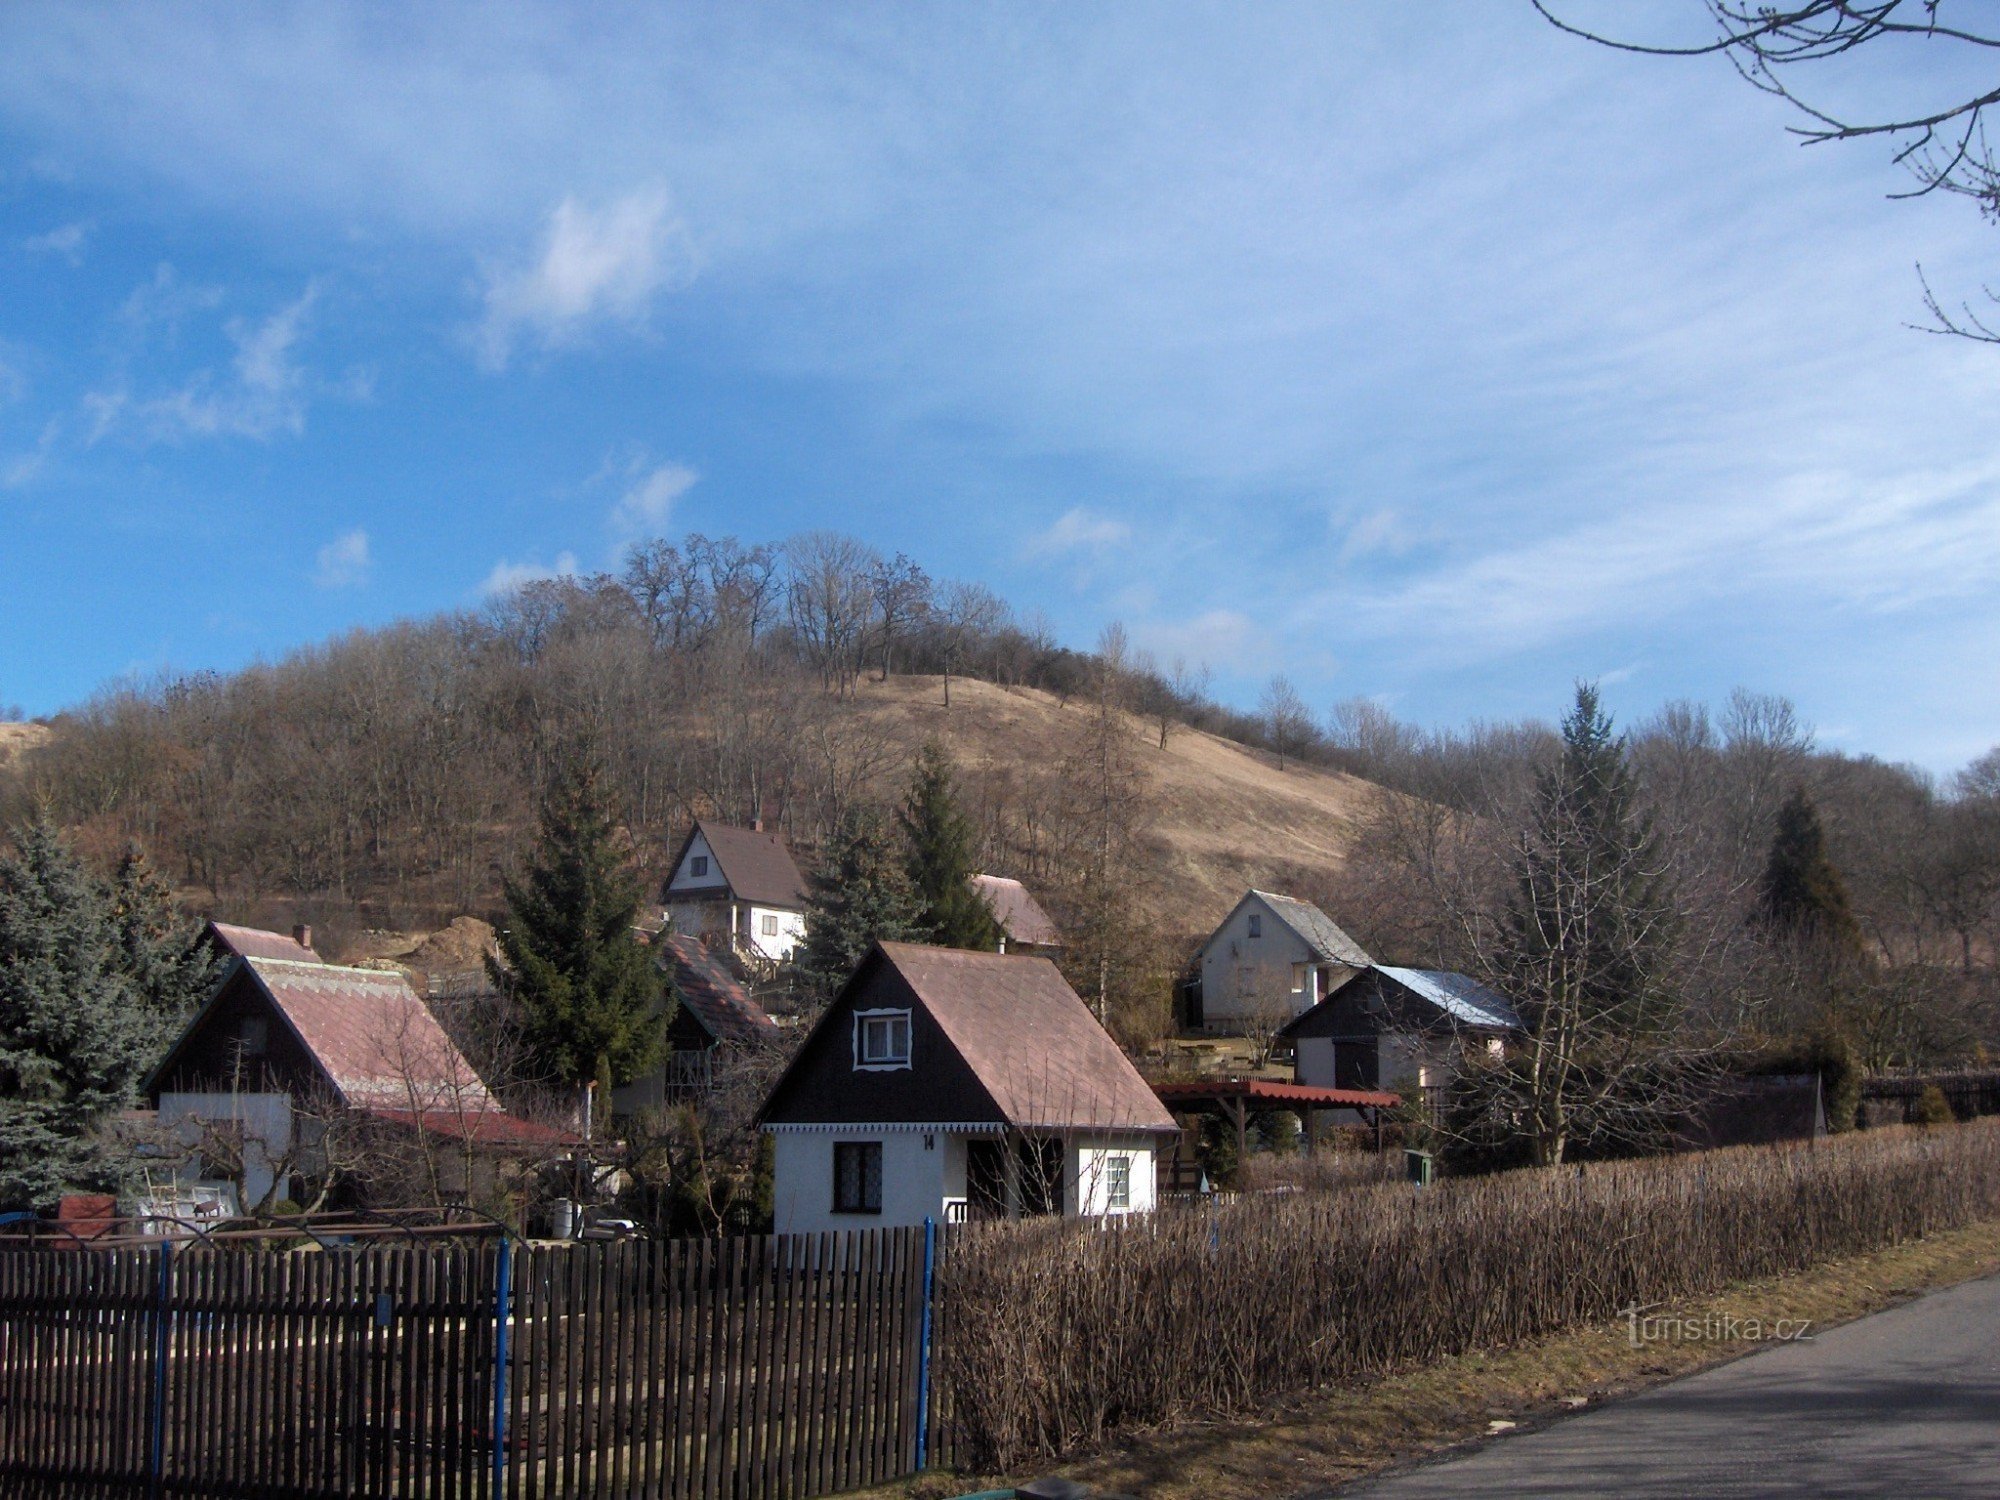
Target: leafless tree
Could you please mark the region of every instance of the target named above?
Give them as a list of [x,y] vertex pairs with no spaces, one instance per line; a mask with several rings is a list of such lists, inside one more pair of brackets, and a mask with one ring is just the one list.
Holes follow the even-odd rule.
[[1280,674],[1272,677],[1260,697],[1259,717],[1281,771],[1310,743],[1314,729],[1312,714],[1304,700],[1287,676]]
[[806,655],[820,673],[823,686],[844,697],[861,669],[861,658],[874,623],[875,598],[869,580],[880,559],[862,543],[839,533],[819,531],[797,536],[786,544],[789,618]]
[[891,673],[895,649],[909,633],[920,626],[929,611],[933,592],[930,579],[921,567],[903,553],[897,553],[892,559],[877,562],[869,577],[874,599],[879,667],[882,681],[886,682]]
[[[2000,87],[1963,86],[1943,92],[1923,87],[1923,102],[1884,103],[1881,88],[1863,88],[1869,103],[1851,111],[1808,92],[1813,78],[1834,89],[1861,79],[1856,54],[1883,60],[1875,79],[1888,81],[1887,98],[1954,73],[1975,79],[2000,57],[2000,30],[1975,6],[1971,24],[1961,23],[1969,8],[1942,0],[1810,0],[1780,5],[1744,0],[1704,0],[1714,28],[1708,39],[1688,44],[1649,44],[1611,35],[1564,18],[1561,0],[1531,0],[1539,12],[1561,30],[1622,51],[1680,57],[1720,54],[1755,88],[1790,105],[1804,120],[1791,131],[1807,144],[1881,138],[1892,144],[1894,163],[1910,172],[1915,185],[1895,198],[1948,194],[1971,198],[1986,218],[2000,222],[2000,167],[1985,128],[1987,111],[2000,103]],[[1942,304],[1919,269],[1925,307],[1932,320],[1926,331],[2000,344],[2000,328],[1964,301],[1954,313]]]
[[954,671],[961,667],[974,644],[1003,625],[1007,614],[1005,605],[989,590],[978,584],[952,583],[945,586],[934,614],[935,632],[942,663],[944,700],[949,707],[951,679]]

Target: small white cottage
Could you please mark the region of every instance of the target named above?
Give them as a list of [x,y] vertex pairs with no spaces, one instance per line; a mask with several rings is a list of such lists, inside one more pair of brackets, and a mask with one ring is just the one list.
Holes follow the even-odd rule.
[[745,828],[697,820],[676,858],[662,894],[673,933],[708,940],[724,940],[743,957],[777,963],[787,959],[805,934],[805,880],[781,838],[758,827]]
[[1155,1205],[1155,1155],[1179,1127],[1130,1062],[1047,958],[882,943],[868,954],[782,1075],[758,1116],[775,1141],[775,1231],[789,1233],[1047,1214],[1102,1216],[1147,1211]]
[[1282,1023],[1312,1008],[1373,962],[1365,951],[1316,905],[1290,897],[1251,888],[1204,943],[1199,956],[1199,987],[1187,997],[1187,1029],[1233,1033]]

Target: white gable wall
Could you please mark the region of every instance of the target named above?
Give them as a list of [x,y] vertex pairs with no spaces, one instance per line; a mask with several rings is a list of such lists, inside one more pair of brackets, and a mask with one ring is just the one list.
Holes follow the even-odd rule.
[[[1323,999],[1350,968],[1325,962],[1255,893],[1248,894],[1205,944],[1201,954],[1202,1014],[1204,1030],[1242,1030],[1247,1021],[1295,1017]],[[1260,930],[1257,937],[1249,935],[1253,916]]]
[[[676,892],[711,892],[723,890],[726,883],[718,864],[702,833],[697,829],[690,841],[667,885],[669,897]],[[704,874],[693,874],[696,865],[704,860],[705,866]]]

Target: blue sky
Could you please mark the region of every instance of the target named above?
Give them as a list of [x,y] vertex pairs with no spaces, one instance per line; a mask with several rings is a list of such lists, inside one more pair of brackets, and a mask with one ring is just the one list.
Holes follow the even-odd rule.
[[[2000,740],[2000,353],[1917,333],[1916,262],[1957,290],[1989,280],[1995,232],[1960,202],[1895,203],[1887,149],[1795,146],[1784,113],[1719,62],[1622,57],[1555,34],[1522,2],[1327,6],[91,7],[14,3],[0,13],[0,697],[47,714],[123,673],[240,665],[357,625],[457,607],[534,570],[607,566],[630,535],[695,529],[765,541],[827,525],[989,586],[1082,645],[1114,618],[1157,654],[1208,661],[1223,696],[1246,705],[1281,670],[1319,706],[1366,694],[1425,724],[1558,712],[1575,677],[1599,677],[1622,716],[1741,685],[1791,694],[1828,744],[1948,770]],[[1628,14],[1669,36],[1700,8],[1669,0]],[[1860,100],[1917,74],[1836,80]]]

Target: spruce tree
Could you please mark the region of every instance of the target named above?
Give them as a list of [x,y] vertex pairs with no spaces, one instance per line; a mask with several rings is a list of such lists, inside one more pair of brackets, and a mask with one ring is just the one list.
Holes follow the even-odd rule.
[[48,1208],[66,1187],[106,1184],[112,1165],[96,1132],[115,1112],[133,1102],[146,1072],[158,1059],[162,1027],[126,962],[121,926],[106,890],[49,825],[39,821],[15,833],[16,850],[0,859],[0,1209]]
[[1667,982],[1676,908],[1656,830],[1641,806],[1623,738],[1615,735],[1593,686],[1579,684],[1573,709],[1562,723],[1562,749],[1556,761],[1538,774],[1530,816],[1516,847],[1515,890],[1507,908],[1497,966],[1503,987],[1515,998],[1528,1034],[1515,1078],[1522,1090],[1514,1109],[1541,1164],[1559,1163],[1572,1139],[1588,1135],[1603,1140],[1639,1141],[1659,1126],[1674,1005]]
[[806,938],[799,951],[797,970],[802,988],[809,997],[822,1002],[832,999],[874,942],[922,939],[917,905],[891,841],[875,812],[852,808],[843,819],[824,863],[809,878],[806,905]]
[[1859,955],[1863,943],[1842,877],[1826,851],[1824,830],[1815,807],[1803,786],[1795,786],[1781,806],[1761,885],[1758,915],[1767,928],[1784,936],[1822,940],[1840,951]]
[[170,889],[137,843],[128,846],[113,874],[108,890],[112,917],[117,927],[124,966],[132,979],[139,1002],[160,1030],[163,1048],[211,995],[225,965],[221,956],[197,941],[175,906]]
[[557,767],[541,801],[539,841],[525,878],[503,882],[511,919],[498,935],[500,958],[487,960],[493,977],[510,994],[527,1067],[545,1083],[577,1089],[594,1080],[607,1087],[628,1082],[658,1059],[664,1038],[659,1016],[664,986],[650,955],[633,933],[641,889],[620,845],[590,754],[578,751]]
[[897,816],[906,845],[906,873],[917,906],[917,923],[930,941],[947,948],[996,950],[1003,935],[991,909],[972,884],[974,832],[957,804],[954,767],[942,743],[930,739],[919,751],[907,797]]

